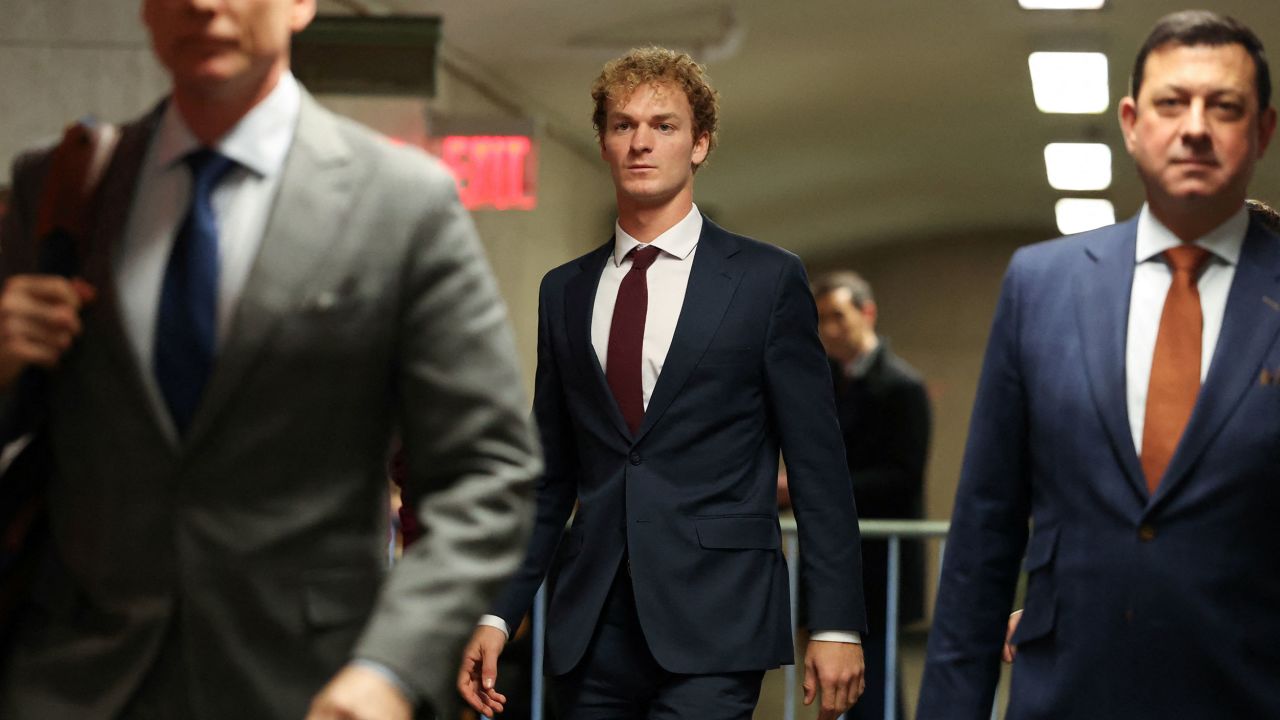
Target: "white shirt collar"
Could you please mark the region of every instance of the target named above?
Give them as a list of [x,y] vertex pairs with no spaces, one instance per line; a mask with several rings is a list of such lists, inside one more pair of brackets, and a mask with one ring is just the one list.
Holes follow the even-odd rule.
[[[1239,210],[1224,222],[1193,243],[1207,250],[1221,260],[1231,265],[1237,265],[1249,222],[1247,209],[1243,204]],[[1180,239],[1151,213],[1148,205],[1144,204],[1138,219],[1135,261],[1140,264],[1158,256],[1166,250],[1183,244]]]
[[[281,171],[295,132],[301,105],[301,89],[295,78],[286,71],[269,94],[254,107],[216,143],[215,149],[261,177],[270,176]],[[170,168],[200,146],[200,142],[189,129],[172,101],[166,104],[157,134],[155,150],[159,168]]]
[[[704,219],[695,204],[684,218],[655,238],[648,244],[679,260],[684,260],[692,253],[699,240]],[[641,242],[626,233],[615,220],[615,245],[613,255],[614,265],[620,267],[629,252]]]
[[881,340],[878,340],[875,346],[871,350],[860,355],[851,361],[845,364],[843,369],[847,377],[854,379],[858,379],[865,376],[881,353],[885,343]]

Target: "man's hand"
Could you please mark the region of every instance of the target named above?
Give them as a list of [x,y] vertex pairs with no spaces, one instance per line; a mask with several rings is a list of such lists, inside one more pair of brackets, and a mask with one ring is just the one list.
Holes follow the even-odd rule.
[[804,694],[803,702],[808,707],[820,692],[821,698],[818,720],[833,720],[853,706],[865,689],[864,660],[862,648],[860,644],[811,640],[808,644],[805,657]]
[[93,287],[82,280],[50,275],[16,275],[9,278],[0,292],[0,389],[7,389],[24,369],[31,365],[53,367],[83,329],[78,314],[84,304],[92,301],[96,293]]
[[1005,663],[1012,663],[1016,657],[1017,647],[1011,641],[1020,621],[1023,612],[1021,609],[1013,612],[1010,616],[1008,621],[1006,637],[1002,653],[1002,658]]
[[507,698],[496,690],[497,672],[497,661],[507,642],[507,636],[500,629],[487,625],[478,625],[464,651],[457,681],[458,691],[469,706],[486,717],[492,717],[503,709]]
[[312,701],[306,720],[411,720],[413,710],[408,700],[389,680],[374,670],[356,665],[348,665],[331,680]]

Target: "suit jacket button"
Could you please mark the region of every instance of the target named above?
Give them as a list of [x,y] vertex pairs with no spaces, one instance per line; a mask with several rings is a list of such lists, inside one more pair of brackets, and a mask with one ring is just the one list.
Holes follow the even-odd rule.
[[1151,524],[1144,524],[1139,527],[1138,536],[1142,542],[1149,542],[1155,539],[1156,535],[1156,529]]
[[631,465],[640,465],[642,461],[641,455],[637,452],[632,452],[629,458]]

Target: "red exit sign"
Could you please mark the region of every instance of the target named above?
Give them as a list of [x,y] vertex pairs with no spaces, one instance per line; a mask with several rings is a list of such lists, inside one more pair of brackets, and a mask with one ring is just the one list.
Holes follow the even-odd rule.
[[532,141],[527,135],[449,135],[439,141],[439,156],[454,174],[462,203],[469,209],[530,210],[536,207],[535,167]]

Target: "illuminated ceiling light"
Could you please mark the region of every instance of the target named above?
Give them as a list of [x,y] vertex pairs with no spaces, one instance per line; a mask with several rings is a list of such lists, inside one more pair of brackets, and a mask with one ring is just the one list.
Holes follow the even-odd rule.
[[1109,105],[1108,78],[1108,62],[1105,54],[1093,52],[1032,52],[1028,59],[1036,107],[1044,113],[1103,113]]
[[1048,182],[1054,189],[1070,191],[1093,191],[1107,189],[1111,183],[1111,150],[1106,144],[1096,143],[1051,143],[1045,146],[1044,155]]
[[1023,9],[1038,10],[1093,10],[1100,9],[1106,4],[1106,0],[1019,0],[1019,4]]
[[1057,227],[1063,235],[1087,231],[1115,223],[1115,211],[1111,202],[1103,199],[1064,198],[1057,201],[1055,208]]

